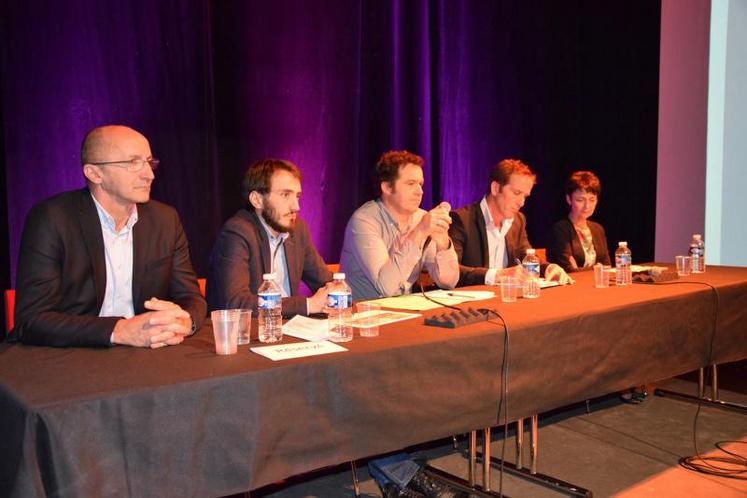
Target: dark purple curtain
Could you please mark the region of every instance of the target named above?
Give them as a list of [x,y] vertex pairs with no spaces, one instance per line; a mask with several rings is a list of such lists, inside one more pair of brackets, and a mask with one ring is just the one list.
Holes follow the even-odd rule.
[[104,123],[126,124],[143,132],[150,140],[154,155],[163,161],[153,189],[153,197],[176,206],[181,212],[196,262],[205,258],[206,250],[200,241],[205,228],[221,222],[220,213],[211,207],[216,196],[210,38],[210,21],[207,3],[200,1],[138,1],[100,2],[93,0],[69,0],[58,2],[10,2],[6,7],[2,65],[3,117],[5,132],[5,168],[9,209],[8,228],[12,270],[14,275],[20,236],[27,211],[35,202],[62,191],[84,186],[79,153],[81,140],[88,129]]
[[35,0],[3,6],[0,87],[8,218],[5,245],[10,256],[5,264],[14,274],[21,228],[30,205],[48,196],[83,185],[78,148],[86,129],[112,121],[133,126],[147,135],[164,168],[158,171],[152,197],[176,206],[182,216],[198,273],[204,274],[213,239],[223,221],[242,205],[238,185],[248,163],[266,156],[287,158],[299,165],[304,176],[301,209],[324,259],[338,261],[344,226],[353,210],[376,193],[371,168],[382,151],[405,147],[426,157],[426,207],[445,199],[455,207],[480,200],[490,167],[502,157],[520,157],[537,171],[540,180],[526,207],[530,239],[538,247],[547,246],[549,225],[565,213],[561,182],[572,169],[589,168],[601,175],[604,191],[596,218],[606,226],[611,243],[627,238],[638,261],[653,257],[655,207],[659,24],[659,2],[533,1],[362,1],[338,0],[261,2],[237,0],[116,1],[72,0],[51,3]]

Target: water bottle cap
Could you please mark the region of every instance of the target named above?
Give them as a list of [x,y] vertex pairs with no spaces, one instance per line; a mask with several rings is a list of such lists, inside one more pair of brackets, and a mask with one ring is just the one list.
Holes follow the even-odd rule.
[[534,248],[529,248],[526,250],[526,254],[529,255],[534,255],[536,251],[535,250]]
[[267,273],[263,274],[263,280],[266,281],[270,281],[275,279],[275,275],[271,273]]
[[621,247],[627,247],[627,242],[625,241],[620,241],[619,243],[618,241],[618,246]]
[[340,272],[338,273],[334,273],[333,275],[333,279],[336,280],[344,280],[345,278],[345,273]]
[[700,234],[693,234],[693,239],[698,240],[700,240],[702,237],[702,235]]

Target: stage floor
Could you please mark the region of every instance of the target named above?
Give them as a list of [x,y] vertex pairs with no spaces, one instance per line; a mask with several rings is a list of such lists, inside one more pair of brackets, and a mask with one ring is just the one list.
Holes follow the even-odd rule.
[[[540,417],[539,446],[539,471],[592,490],[595,497],[621,497],[628,498],[684,496],[695,497],[743,497],[747,495],[747,481],[708,476],[687,471],[676,465],[680,457],[694,454],[692,431],[697,405],[654,395],[640,405],[622,404],[614,394],[591,401],[591,414],[587,415],[584,403]],[[303,498],[308,497],[331,498],[353,497],[349,464],[297,477],[280,484],[259,489],[251,493],[251,498]],[[713,442],[724,440],[747,440],[747,415],[740,413],[703,406],[698,419],[698,449],[702,454],[714,452]],[[409,449],[413,453],[427,457],[432,465],[466,478],[466,439],[460,438],[460,452],[455,452],[449,439]],[[747,378],[744,374],[747,362],[743,361],[719,370],[720,399],[747,404]],[[553,498],[563,495],[504,474],[503,491],[509,497]],[[380,497],[376,484],[369,478],[364,461],[358,464],[362,497]],[[683,377],[661,383],[657,386],[694,394],[697,386]],[[502,431],[493,430],[492,456],[500,456],[502,445]],[[514,462],[514,440],[512,430],[506,445],[506,460]],[[492,470],[492,489],[497,492],[499,482],[498,470]],[[747,456],[747,444],[731,448],[742,455]],[[525,446],[528,442],[528,428],[525,434]]]

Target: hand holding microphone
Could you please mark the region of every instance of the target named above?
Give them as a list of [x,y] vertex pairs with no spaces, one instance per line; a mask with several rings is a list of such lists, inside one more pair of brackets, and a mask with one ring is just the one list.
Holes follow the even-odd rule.
[[425,222],[428,224],[427,233],[436,244],[438,250],[443,250],[449,248],[449,242],[448,229],[452,222],[450,215],[451,206],[448,202],[444,201],[429,211],[422,219],[421,224]]

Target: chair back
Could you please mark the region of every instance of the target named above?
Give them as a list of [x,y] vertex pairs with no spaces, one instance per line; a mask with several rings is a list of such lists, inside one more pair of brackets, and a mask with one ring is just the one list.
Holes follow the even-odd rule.
[[9,332],[13,328],[14,324],[15,293],[15,289],[7,289],[4,293],[5,310],[6,324],[6,332]]

